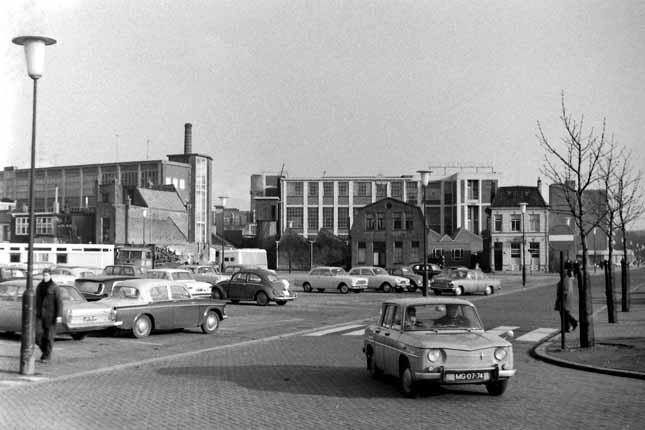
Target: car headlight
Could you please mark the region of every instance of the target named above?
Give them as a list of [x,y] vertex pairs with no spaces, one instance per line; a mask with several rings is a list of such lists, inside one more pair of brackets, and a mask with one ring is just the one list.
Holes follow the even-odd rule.
[[67,322],[71,322],[72,320],[72,309],[67,309],[65,316],[65,321]]
[[440,359],[442,354],[440,349],[430,349],[427,354],[428,360],[432,362],[435,362]]
[[507,355],[507,351],[506,348],[502,347],[497,347],[494,353],[494,356],[497,361],[501,361],[505,359]]

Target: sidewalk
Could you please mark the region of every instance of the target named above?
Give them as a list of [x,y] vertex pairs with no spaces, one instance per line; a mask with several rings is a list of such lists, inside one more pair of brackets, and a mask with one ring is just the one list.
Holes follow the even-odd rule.
[[[617,323],[611,324],[607,322],[607,313],[604,294],[601,298],[596,294],[593,301],[594,317],[595,346],[591,348],[580,348],[579,327],[575,330],[565,334],[565,350],[561,348],[561,336],[559,332],[538,344],[531,350],[531,354],[537,358],[553,364],[588,371],[641,379],[645,379],[645,288],[642,284],[637,286],[632,285],[630,308],[630,312],[621,312],[620,294],[617,295]],[[573,315],[578,318],[577,311]]]

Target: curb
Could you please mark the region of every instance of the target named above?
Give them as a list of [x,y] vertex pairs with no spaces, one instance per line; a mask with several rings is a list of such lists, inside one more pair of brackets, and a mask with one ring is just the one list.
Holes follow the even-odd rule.
[[529,351],[529,354],[534,358],[545,362],[563,367],[579,370],[610,375],[615,376],[632,378],[645,380],[645,373],[633,371],[614,369],[582,364],[566,360],[554,358],[554,357],[546,353],[546,344],[553,338],[560,335],[560,331],[550,335],[534,345]]

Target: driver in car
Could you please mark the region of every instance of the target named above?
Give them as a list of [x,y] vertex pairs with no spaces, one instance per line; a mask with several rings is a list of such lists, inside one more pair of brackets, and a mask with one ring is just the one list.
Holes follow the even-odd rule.
[[459,310],[460,306],[456,304],[446,304],[446,314],[442,317],[434,321],[434,326],[470,326],[471,323],[469,319],[460,314]]

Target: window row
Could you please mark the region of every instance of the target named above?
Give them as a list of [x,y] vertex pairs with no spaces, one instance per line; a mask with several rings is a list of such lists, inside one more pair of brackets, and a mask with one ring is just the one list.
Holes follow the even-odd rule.
[[[532,232],[539,232],[541,227],[540,214],[528,214],[528,225],[524,226],[526,227],[525,231]],[[522,218],[521,214],[510,214],[510,232],[522,232]],[[493,228],[493,232],[504,232],[504,216],[501,214],[495,214],[493,222],[494,223]]]
[[[395,230],[414,230],[414,215],[407,212],[392,212],[390,229]],[[386,230],[385,212],[377,212],[373,213],[369,212],[365,214],[365,229],[368,231],[379,231]]]

